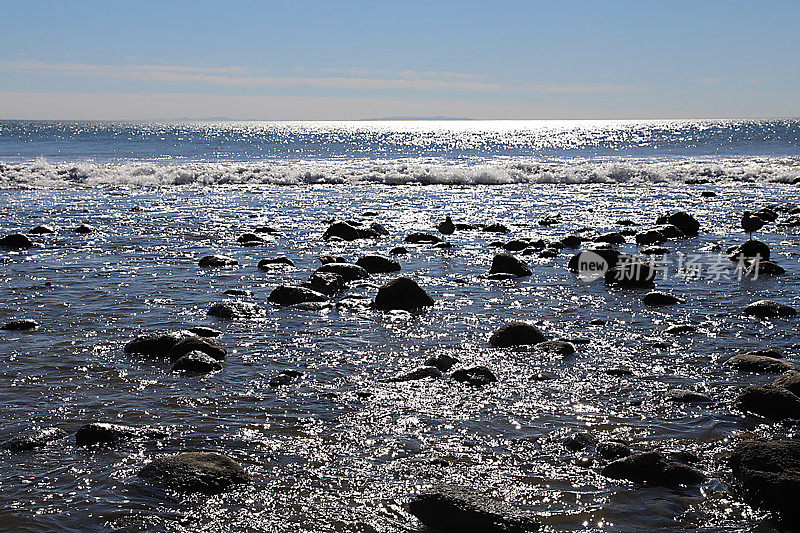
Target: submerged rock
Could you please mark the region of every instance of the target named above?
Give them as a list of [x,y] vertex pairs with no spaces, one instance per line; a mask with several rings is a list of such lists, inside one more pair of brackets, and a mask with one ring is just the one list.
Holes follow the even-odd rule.
[[17,331],[25,331],[35,329],[39,327],[39,323],[37,321],[30,319],[14,319],[0,326],[0,330]]
[[640,288],[653,286],[656,274],[656,270],[649,264],[637,258],[629,256],[630,260],[618,260],[617,265],[609,269],[605,274],[604,278],[607,285],[619,286],[629,288]]
[[33,242],[25,235],[17,233],[18,234],[11,234],[0,238],[0,247],[13,250],[28,249],[33,247]]
[[674,305],[683,302],[683,300],[670,293],[659,291],[651,291],[644,296],[642,301],[645,305],[652,306]]
[[283,306],[295,305],[310,302],[328,302],[327,296],[314,290],[301,286],[280,285],[273,290],[268,297],[268,302]]
[[597,444],[598,440],[595,436],[587,432],[575,432],[565,437],[562,442],[565,448],[574,452],[580,451]]
[[499,348],[504,348],[525,345],[535,345],[546,341],[546,338],[540,330],[534,325],[520,321],[509,321],[494,332],[490,337],[489,342],[492,347]]
[[86,224],[82,224],[78,226],[74,229],[74,233],[84,234],[94,233],[95,229],[93,226]]
[[678,324],[667,327],[663,332],[668,335],[680,335],[692,333],[696,333],[699,329],[695,326],[690,324]]
[[437,236],[430,234],[422,232],[415,232],[410,234],[405,237],[405,242],[412,244],[436,244],[443,241]]
[[442,371],[433,366],[423,366],[394,377],[383,380],[385,382],[395,383],[396,382],[403,382],[419,380],[427,378],[438,378],[442,376]]
[[548,354],[562,356],[566,356],[574,354],[576,350],[574,345],[568,341],[560,340],[554,340],[550,341],[545,341],[535,344],[535,350],[538,352],[542,352]]
[[333,222],[324,233],[322,238],[325,240],[329,240],[336,238],[346,241],[353,241],[362,238],[367,238],[358,228],[346,222]]
[[344,279],[339,274],[322,272],[324,273],[314,273],[310,276],[308,281],[305,285],[309,286],[313,290],[326,296],[331,297],[344,291],[346,287]]
[[201,258],[198,263],[198,266],[205,268],[217,268],[222,267],[233,266],[238,265],[238,261],[230,257],[221,255],[208,255]]
[[772,384],[773,386],[785,388],[796,395],[800,395],[800,371],[794,370],[788,370],[782,375],[774,380]]
[[713,401],[711,397],[706,394],[684,389],[668,389],[666,396],[666,400],[671,402],[688,403],[712,403]]
[[745,309],[745,315],[754,316],[760,318],[769,318],[790,317],[796,314],[796,309],[790,306],[778,302],[767,300],[762,300],[749,304]]
[[237,319],[252,318],[263,314],[264,311],[262,307],[254,303],[247,302],[236,300],[235,301],[227,300],[213,304],[206,314],[223,319]]
[[274,376],[267,382],[270,387],[276,387],[288,385],[293,383],[300,379],[304,375],[301,371],[294,370],[288,369],[290,370],[284,370]]
[[494,256],[489,273],[490,275],[497,274],[507,274],[518,277],[523,277],[530,276],[532,273],[530,269],[525,262],[509,254],[498,254]]
[[188,336],[181,339],[170,348],[169,358],[173,363],[185,355],[193,351],[199,351],[218,361],[224,360],[227,354],[226,350],[217,339]]
[[640,232],[635,235],[636,244],[640,246],[645,246],[661,244],[665,243],[667,239],[664,234],[657,230],[648,230],[646,231]]
[[446,354],[437,354],[429,357],[425,360],[424,365],[434,367],[444,373],[461,361],[456,358]]
[[751,505],[780,513],[782,518],[796,525],[800,519],[800,508],[797,503],[800,499],[800,441],[788,440],[743,440],[736,445],[728,460],[740,491],[746,501]]
[[28,233],[36,235],[39,234],[52,234],[56,232],[52,227],[45,225],[38,225],[31,229]]
[[362,268],[370,274],[375,274],[395,272],[401,270],[400,264],[395,260],[376,255],[368,255],[360,258],[356,261],[356,265]]
[[201,337],[208,338],[219,337],[217,336],[223,335],[221,331],[216,329],[204,326],[195,326],[189,328],[188,331],[197,335]]
[[457,381],[467,383],[474,386],[480,386],[492,383],[497,381],[496,377],[486,366],[477,366],[469,368],[456,370],[452,374],[452,378]]
[[153,333],[141,335],[130,341],[124,347],[124,353],[136,353],[153,357],[165,358],[169,356],[171,351],[176,344],[183,339],[195,337],[193,333],[189,331],[181,330],[182,331]]
[[434,301],[416,282],[409,278],[405,277],[400,277],[396,279],[388,282],[379,288],[374,302],[377,309],[386,311],[391,310],[398,310],[415,311],[434,305]]
[[624,443],[619,441],[604,441],[596,444],[596,452],[603,458],[611,461],[625,457],[630,456],[632,452],[628,446]]
[[767,373],[781,373],[794,368],[792,364],[777,358],[750,353],[735,355],[726,361],[725,365],[729,366],[737,370],[743,371]]
[[67,437],[67,433],[59,428],[53,427],[47,427],[45,428],[37,428],[29,430],[0,444],[0,449],[4,449],[13,452],[29,451],[38,448],[42,447],[54,441]]
[[438,486],[427,492],[414,496],[408,504],[409,512],[427,527],[437,531],[452,533],[520,533],[539,530],[539,524],[532,518],[519,514],[487,495],[476,493],[463,487],[449,486]]
[[404,247],[400,246],[392,248],[389,252],[389,254],[394,255],[401,255],[408,254],[408,250]]
[[136,428],[117,424],[96,422],[86,424],[77,430],[75,436],[76,446],[111,445],[115,444],[138,437],[159,437],[165,434],[161,431],[148,428]]
[[193,350],[179,357],[174,363],[172,369],[173,372],[208,373],[222,370],[222,366],[220,362],[206,353],[198,350]]
[[747,272],[754,276],[758,275],[759,276],[765,275],[769,276],[778,275],[782,275],[786,273],[785,269],[776,263],[771,261],[752,261],[747,267]]
[[266,258],[259,261],[257,267],[262,270],[270,270],[276,268],[290,267],[294,267],[295,265],[293,261],[287,257],[282,256],[280,257],[270,258]]
[[657,224],[670,224],[679,229],[683,236],[692,237],[698,235],[700,227],[699,222],[694,217],[683,211],[675,213],[661,216],[657,219]]
[[510,233],[510,229],[506,226],[502,224],[498,223],[494,223],[492,224],[486,225],[481,228],[484,232],[505,234]]
[[208,494],[216,494],[224,491],[235,484],[246,483],[250,478],[246,471],[235,461],[231,458],[222,454],[207,452],[189,452],[176,455],[161,457],[155,459],[140,470],[139,476],[145,479],[156,482],[178,492],[196,492]]
[[625,236],[619,232],[612,232],[604,234],[598,236],[593,239],[594,242],[612,244],[616,245],[623,244],[626,242]]
[[360,266],[349,263],[329,263],[323,265],[316,270],[315,273],[332,273],[340,275],[346,283],[362,279],[366,279],[370,277],[370,273]]
[[614,479],[623,479],[641,483],[671,487],[698,484],[705,480],[705,475],[695,468],[669,459],[659,452],[651,451],[631,455],[608,464],[602,469],[602,475]]
[[751,385],[744,388],[740,393],[735,402],[736,407],[742,411],[759,415],[773,420],[794,419],[800,419],[800,398],[784,387],[769,385],[765,386]]

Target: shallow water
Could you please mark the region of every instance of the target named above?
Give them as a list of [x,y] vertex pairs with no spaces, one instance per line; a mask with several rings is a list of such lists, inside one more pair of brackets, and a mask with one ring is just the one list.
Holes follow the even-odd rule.
[[[797,319],[760,322],[743,317],[743,306],[763,297],[798,306],[800,234],[770,224],[761,235],[788,273],[775,279],[738,280],[731,264],[702,248],[721,241],[723,248],[742,241],[737,214],[747,206],[796,201],[796,186],[742,183],[734,185],[540,185],[392,187],[377,185],[327,186],[231,186],[148,189],[41,189],[0,191],[0,234],[23,231],[43,222],[60,228],[31,251],[2,253],[0,321],[23,316],[42,323],[34,333],[1,332],[0,421],[4,438],[34,425],[56,425],[72,433],[90,420],[168,427],[169,437],[89,451],[75,447],[73,437],[37,451],[4,456],[0,464],[0,525],[6,530],[85,530],[419,531],[419,523],[402,508],[413,492],[440,481],[476,487],[535,515],[556,530],[640,531],[644,530],[771,531],[779,526],[729,493],[724,454],[738,434],[788,435],[791,430],[734,412],[729,405],[741,386],[771,381],[771,376],[732,372],[721,364],[729,355],[766,346],[784,351],[788,360],[798,364]],[[503,222],[515,236],[561,236],[584,226],[611,231],[620,218],[650,225],[659,212],[687,209],[702,222],[700,237],[667,243],[674,256],[700,254],[701,265],[724,264],[724,275],[681,276],[675,262],[657,287],[686,297],[685,305],[646,309],[637,290],[609,290],[602,282],[584,283],[566,269],[570,249],[551,260],[529,258],[534,276],[514,281],[485,280],[498,235],[474,231],[457,232],[448,251],[406,244],[411,254],[399,257],[403,274],[414,278],[437,302],[425,314],[383,313],[356,307],[316,311],[272,308],[265,299],[276,284],[304,281],[326,253],[354,260],[365,253],[386,253],[413,230],[430,230],[448,213],[458,222]],[[676,491],[603,479],[599,463],[585,469],[560,441],[573,430],[589,430],[604,438],[622,438],[637,448],[687,449],[696,453],[709,480],[701,486]],[[151,455],[197,449],[217,450],[235,457],[254,477],[250,484],[216,497],[178,497],[145,484],[135,474]],[[139,333],[201,324],[221,329],[229,354],[222,371],[202,378],[172,374],[168,363],[122,353],[122,345]],[[537,323],[550,338],[585,338],[575,355],[562,358],[488,347],[489,333],[511,318]],[[447,378],[388,384],[379,381],[413,368],[435,352],[457,356],[464,365],[486,364],[500,381],[484,388],[470,388]],[[380,240],[338,244],[321,241],[327,218],[358,218],[372,210],[392,234]],[[205,316],[207,309],[229,288],[249,288],[268,312],[258,320],[222,321]],[[706,390],[718,403],[711,407],[663,402],[667,388]],[[261,247],[238,246],[236,236],[262,224],[279,228],[284,235]],[[202,270],[196,260],[211,252],[238,258],[240,267]],[[259,258],[288,255],[298,267],[268,274],[255,268]],[[288,367],[306,373],[299,383],[277,389],[266,386],[270,377]],[[372,297],[388,276],[379,275],[345,294]],[[700,327],[698,334],[665,338],[667,325],[688,322]],[[564,222],[551,228],[537,225],[540,216],[560,212]],[[70,230],[82,222],[94,225],[98,232],[80,236]],[[635,375],[615,378],[602,371],[621,365]],[[716,190],[717,198],[701,199],[700,190]],[[595,317],[608,320],[605,326],[589,325]]]

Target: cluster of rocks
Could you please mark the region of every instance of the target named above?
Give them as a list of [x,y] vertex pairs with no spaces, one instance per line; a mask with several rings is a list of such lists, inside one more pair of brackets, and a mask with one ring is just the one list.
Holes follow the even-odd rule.
[[128,342],[124,347],[124,352],[130,354],[138,354],[153,358],[168,360],[172,365],[172,371],[189,373],[204,374],[222,370],[222,361],[226,359],[227,351],[216,338],[221,332],[207,328],[201,327],[187,330],[182,330],[174,332],[161,332],[142,335]]

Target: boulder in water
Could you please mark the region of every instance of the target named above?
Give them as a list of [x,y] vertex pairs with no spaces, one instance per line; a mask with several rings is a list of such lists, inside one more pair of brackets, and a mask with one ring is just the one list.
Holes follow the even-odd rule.
[[260,260],[257,267],[262,270],[270,270],[276,268],[289,267],[293,267],[295,266],[294,262],[290,259],[284,256],[280,257],[268,258]]
[[443,241],[442,239],[434,235],[422,232],[415,232],[410,234],[405,237],[405,242],[412,244],[436,244]]
[[222,366],[220,362],[206,353],[198,350],[194,350],[187,353],[178,358],[174,363],[172,369],[173,372],[208,373],[222,370]]
[[51,234],[55,233],[55,230],[49,226],[43,225],[38,225],[30,230],[28,233],[36,235],[37,234]]
[[33,247],[33,242],[25,235],[18,233],[12,234],[0,238],[0,247],[13,250],[29,249],[29,248]]
[[726,365],[737,370],[744,371],[766,373],[782,373],[794,368],[792,364],[777,358],[750,353],[734,355],[724,363]]
[[82,224],[78,226],[74,229],[75,234],[76,233],[83,234],[87,234],[92,233],[96,231],[94,227],[90,225],[86,224]]
[[94,422],[83,425],[75,434],[76,446],[108,445],[112,445],[138,437],[159,437],[165,434],[160,431],[147,428],[135,428],[118,424]]
[[300,371],[288,369],[290,370],[284,370],[279,373],[271,378],[267,384],[271,387],[278,387],[288,385],[293,383],[300,379],[304,375]]
[[682,403],[712,403],[713,401],[711,397],[707,394],[684,389],[668,389],[666,396],[666,400],[671,402]]
[[143,478],[160,484],[168,488],[179,492],[213,494],[221,493],[233,485],[247,482],[250,478],[246,471],[235,461],[231,458],[222,454],[207,452],[189,452],[175,455],[156,458],[140,470],[139,476]]
[[727,250],[728,258],[733,261],[747,260],[768,261],[770,258],[770,249],[768,245],[758,240],[748,240],[742,244],[732,247]]
[[612,462],[603,468],[602,475],[614,479],[623,479],[641,483],[670,487],[699,484],[705,480],[705,475],[695,468],[669,459],[658,451],[652,451],[635,454]]
[[535,345],[546,341],[546,337],[542,333],[536,326],[522,321],[509,321],[494,332],[490,337],[489,342],[492,347],[499,348],[504,348],[525,345]]
[[745,309],[745,314],[761,318],[771,318],[790,317],[796,315],[796,309],[788,305],[773,301],[767,300],[761,300],[750,304]]
[[735,404],[738,409],[742,411],[756,414],[772,420],[795,419],[800,419],[800,398],[789,390],[780,386],[768,385],[764,386],[756,385],[751,385],[744,388],[737,397]]
[[271,303],[283,306],[295,305],[310,302],[325,302],[329,300],[325,295],[306,287],[300,286],[280,285],[273,290],[267,299]]
[[438,369],[442,372],[446,372],[447,371],[458,363],[460,361],[458,359],[452,356],[445,354],[440,353],[427,358],[424,363],[424,365],[434,367]]
[[45,428],[37,428],[27,431],[0,444],[0,449],[4,449],[13,452],[19,452],[28,451],[42,447],[52,442],[65,438],[68,434],[59,428],[53,427],[47,427]]
[[195,334],[189,331],[180,330],[182,331],[153,333],[141,335],[130,341],[124,347],[124,353],[136,353],[152,357],[167,358],[175,345],[183,339],[195,337]]
[[360,258],[356,261],[356,265],[361,267],[369,273],[372,274],[377,274],[395,272],[400,270],[401,266],[397,261],[377,255],[368,255]]
[[700,224],[694,217],[683,211],[675,213],[661,216],[657,219],[657,224],[671,224],[679,229],[683,236],[690,237],[696,236],[699,234]]
[[662,306],[678,304],[684,301],[672,294],[660,291],[652,291],[643,296],[643,304],[650,306]]
[[497,380],[496,376],[485,366],[476,366],[469,368],[461,369],[457,370],[452,373],[452,378],[457,381],[466,383],[475,386],[481,386],[496,382]]
[[14,319],[0,326],[0,330],[17,331],[26,331],[36,329],[39,327],[39,323],[37,321],[30,319]]
[[397,310],[416,311],[434,305],[434,301],[416,282],[409,278],[405,277],[400,277],[396,279],[388,282],[379,288],[374,304],[377,309],[386,311],[391,310]]
[[340,275],[346,283],[362,279],[366,279],[370,277],[369,272],[360,266],[349,263],[329,263],[323,265],[316,270],[315,273],[334,273]]
[[198,263],[199,266],[205,268],[217,268],[222,267],[233,266],[238,265],[238,261],[230,257],[221,255],[208,255],[201,258]]
[[391,383],[413,381],[428,378],[438,378],[442,376],[442,371],[433,366],[423,366],[382,381]]
[[252,318],[263,314],[264,311],[262,307],[254,303],[246,302],[238,300],[225,300],[225,301],[214,303],[207,312],[208,315],[223,319],[239,319]]
[[506,274],[516,277],[524,277],[532,275],[532,272],[525,262],[509,254],[498,254],[494,256],[489,275]]

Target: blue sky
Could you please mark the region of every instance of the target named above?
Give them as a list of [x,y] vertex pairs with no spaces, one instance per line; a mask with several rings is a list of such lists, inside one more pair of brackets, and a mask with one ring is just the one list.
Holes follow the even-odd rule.
[[341,2],[275,1],[222,3],[218,1],[54,2],[30,1],[3,3],[3,29],[0,33],[0,118],[140,119],[223,116],[244,119],[349,119],[395,116],[448,116],[478,118],[644,118],[800,116],[800,1],[697,1],[425,2]]

